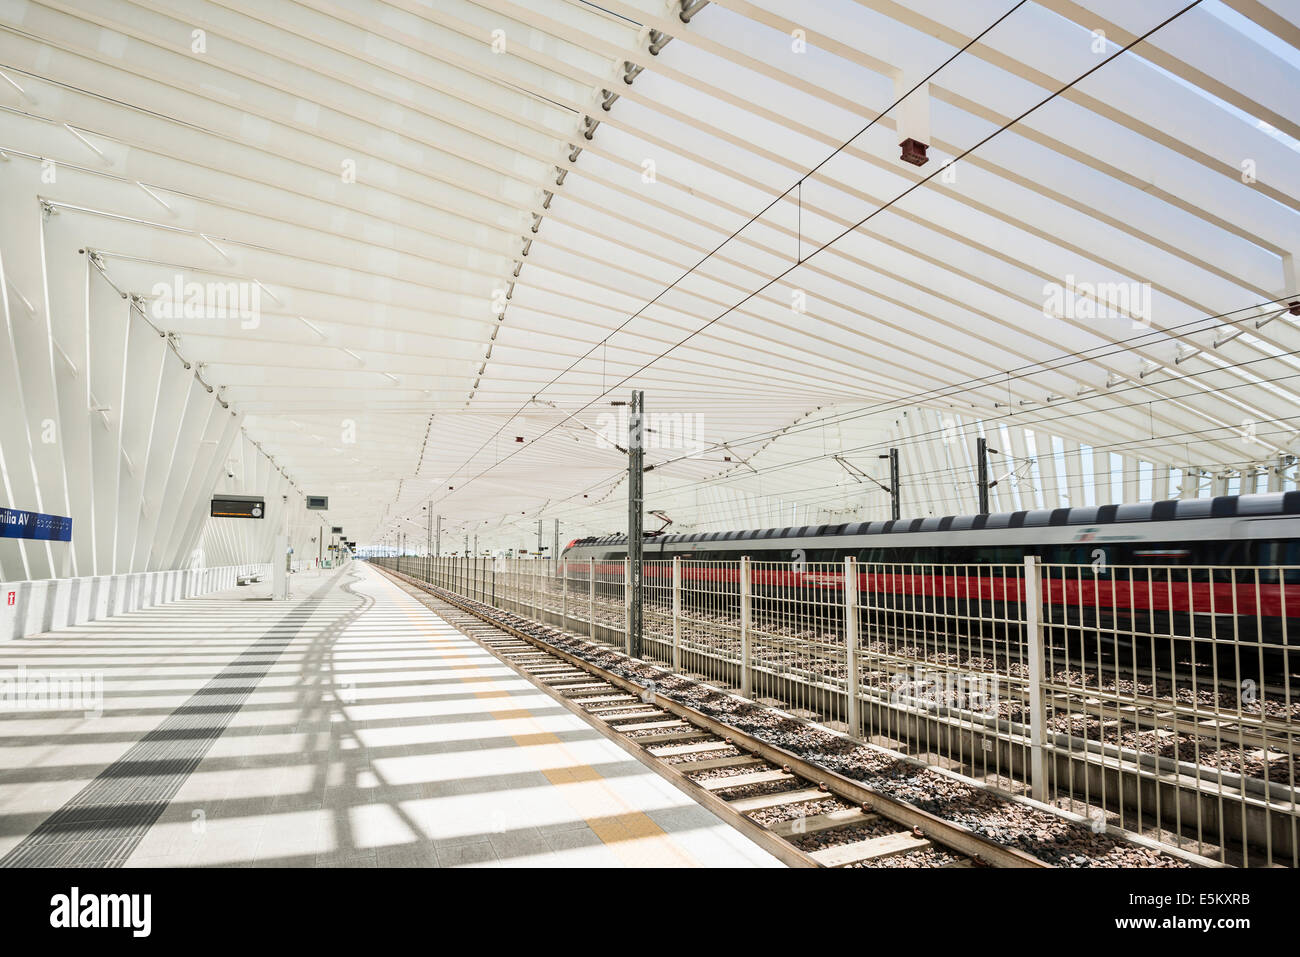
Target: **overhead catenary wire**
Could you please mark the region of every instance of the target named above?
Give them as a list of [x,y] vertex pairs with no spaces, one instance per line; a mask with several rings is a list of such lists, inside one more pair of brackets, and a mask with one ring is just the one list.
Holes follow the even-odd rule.
[[[717,443],[693,454],[718,450],[726,446],[742,446],[750,443],[824,427],[830,424],[840,424],[867,416],[884,414],[937,399],[950,399],[992,384],[994,379],[1020,380],[1084,363],[1128,351],[1123,345],[1153,334],[1145,334],[1092,348],[1112,350],[1102,356],[1089,355],[1091,349],[1061,355],[1039,363],[1026,364],[1004,373],[995,373],[942,388],[943,395],[935,396],[932,390],[892,398],[876,406],[841,413],[829,419],[816,421],[802,426],[788,426],[729,440],[725,443]],[[1212,317],[1203,317],[1183,323],[1184,327],[1220,319],[1241,312],[1252,312],[1261,307],[1294,298],[1293,294],[1266,303],[1256,304]],[[1184,379],[1208,372],[1225,371],[1239,366],[1244,363],[1232,363],[1197,373],[1182,374],[1179,378]],[[1075,399],[1089,399],[1118,393],[1113,391],[1073,397]],[[1295,353],[1259,357],[1249,362],[1284,358]],[[1051,402],[1051,407],[1060,407],[1065,396]],[[1228,320],[1220,325],[1233,325],[1242,320]],[[1060,361],[1061,365],[1047,365]],[[656,468],[670,463],[662,462]]]
[[[804,259],[779,273],[668,348],[575,410],[581,412],[703,332],[739,307],[786,277],[841,239],[930,182],[944,171],[940,168],[925,176],[808,254]],[[981,138],[953,158],[949,165],[958,162],[1102,68],[1200,4],[1204,0],[1194,0],[1073,79]],[[521,450],[517,449],[497,462],[486,467],[466,480],[458,482],[456,487],[462,489],[517,455]],[[554,430],[553,426],[523,446],[529,447]],[[445,492],[437,501],[443,501],[448,496]],[[459,475],[459,468],[453,475]]]
[[[599,349],[607,349],[608,341],[670,292],[747,228],[801,186],[803,182],[819,170],[945,68],[981,40],[991,31],[1024,5],[1029,0],[1020,0],[947,58],[924,77],[883,109],[866,124],[815,165],[707,252],[652,298],[623,320],[611,331],[536,391],[534,398],[556,383]],[[456,478],[462,468],[493,441],[504,429],[528,407],[526,402],[451,475]],[[602,380],[602,396],[609,393]]]
[[[745,492],[755,498],[777,498],[780,504],[771,504],[767,508],[783,508],[789,506],[808,509],[820,508],[829,502],[844,502],[849,499],[856,499],[858,506],[844,511],[861,512],[862,494],[854,494],[861,486],[842,483],[837,485],[780,489],[760,496]],[[905,500],[907,491],[915,492],[919,488],[974,488],[973,474],[966,482],[954,481],[953,471],[942,469],[918,473],[909,473],[901,484]],[[1054,451],[1023,459],[1015,457],[1019,464],[1017,470],[1036,460],[1077,457],[1081,459],[1092,454],[1124,454],[1127,443],[1083,447],[1058,453]],[[1256,470],[1259,475],[1274,467],[1252,460],[1244,460],[1234,463],[1215,463],[1213,470],[1201,466],[1169,467],[1170,471],[1199,472],[1206,475]],[[1184,440],[1211,430],[1166,433],[1155,438],[1164,441]],[[1124,480],[1131,476],[1142,476],[1143,470],[1140,465],[1138,469],[1122,469],[1108,472],[1112,480]],[[684,504],[674,505],[674,513],[679,516],[678,524],[683,524],[680,514],[699,507]],[[831,494],[818,498],[806,499],[806,493],[834,490]],[[552,515],[567,521],[572,513],[562,509]],[[798,500],[780,499],[785,494],[800,495]],[[1280,421],[1300,421],[1300,416],[1292,416]],[[1259,431],[1261,437],[1279,432]],[[958,473],[974,468],[968,464]],[[587,506],[577,505],[579,509]]]
[[[933,430],[907,439],[891,438],[849,449],[843,449],[755,469],[754,474],[764,475],[824,460],[833,455],[858,454],[876,452],[887,447],[910,448],[943,436],[943,430]],[[1009,424],[1013,422],[1026,428],[1090,415],[1113,414],[1117,409],[1113,407],[1026,420],[1026,412],[1011,412],[992,417],[981,417],[980,424],[996,423]],[[714,476],[656,490],[658,496],[703,486],[749,479],[752,474],[737,472],[731,475]],[[560,501],[569,501],[579,495],[590,494],[610,482],[618,482],[622,476],[621,471]],[[1152,399],[1145,398],[1117,408],[1139,408],[1153,402],[1176,401],[1187,396],[1177,395]],[[1135,383],[1107,394],[1111,396],[1148,388],[1144,383]],[[1134,440],[1125,440],[1125,444],[1148,445],[1162,437],[1142,437]],[[1077,397],[1052,405],[1056,410],[1093,397]],[[1199,430],[1197,434],[1233,430],[1235,426],[1226,425]],[[1220,367],[1186,375],[1175,381],[1223,371]],[[1300,371],[1292,374],[1264,380],[1270,382],[1300,379]],[[1249,387],[1255,383],[1240,383],[1234,386],[1221,387],[1218,391]],[[1294,417],[1281,418],[1267,417],[1259,420],[1259,424],[1287,420]],[[1245,365],[1268,360],[1256,357],[1236,365]],[[964,427],[961,434],[969,436],[972,428]],[[806,428],[817,428],[816,422]]]
[[[1026,427],[1065,418],[1078,418],[1090,415],[1112,414],[1119,409],[1141,408],[1154,402],[1175,401],[1203,393],[1190,392],[1185,394],[1147,398],[1120,406],[1071,412],[1068,416],[1029,418],[1035,414],[1033,410],[1010,411],[992,416],[981,416],[981,422],[1015,422]],[[823,420],[813,420],[805,425],[781,429],[733,440],[699,451],[716,451],[726,446],[742,446],[751,442],[825,428],[829,424],[839,424],[874,414],[868,410],[855,411]],[[1113,397],[1137,390],[1149,391],[1152,384],[1140,380],[1096,395],[1078,396],[1053,403],[1049,408],[1060,409],[1069,405]],[[1286,353],[1276,356],[1257,357],[1182,375],[1167,381],[1175,383],[1275,359],[1287,358],[1297,353]],[[940,433],[933,432],[905,440],[893,439],[847,451],[874,451],[891,444],[903,448],[922,442]],[[737,472],[734,476],[718,476],[694,481],[685,486],[661,490],[658,494],[725,481],[748,478],[750,474]],[[617,483],[625,474],[620,471],[559,501],[567,501],[579,495],[591,494],[611,482]],[[825,456],[817,456],[798,463],[788,463],[753,471],[760,475],[769,470],[814,461]],[[1217,393],[1260,384],[1256,382],[1242,382],[1235,385],[1216,388]],[[1264,379],[1264,383],[1289,380],[1298,377],[1298,374]],[[1154,439],[1146,438],[1132,441],[1149,444]],[[1224,430],[1232,427],[1221,426],[1207,431]],[[912,404],[899,400],[898,407]],[[660,468],[667,463],[659,463],[653,467]],[[1260,421],[1272,421],[1268,416]]]

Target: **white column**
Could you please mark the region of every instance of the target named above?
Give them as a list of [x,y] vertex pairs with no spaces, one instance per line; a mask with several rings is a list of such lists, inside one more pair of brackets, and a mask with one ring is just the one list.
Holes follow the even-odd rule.
[[280,530],[275,538],[272,555],[272,597],[276,600],[287,600],[289,596],[289,586],[287,570],[288,526],[288,496],[283,494],[280,518]]

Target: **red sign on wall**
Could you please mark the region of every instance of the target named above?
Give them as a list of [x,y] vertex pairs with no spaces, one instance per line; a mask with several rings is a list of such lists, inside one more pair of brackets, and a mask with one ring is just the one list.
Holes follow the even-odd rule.
[[7,597],[7,604],[11,606],[15,605],[16,599],[16,592],[10,591]]

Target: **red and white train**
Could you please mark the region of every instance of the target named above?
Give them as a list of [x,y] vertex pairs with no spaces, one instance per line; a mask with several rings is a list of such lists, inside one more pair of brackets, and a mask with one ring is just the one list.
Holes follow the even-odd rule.
[[[1157,633],[1192,634],[1290,644],[1300,643],[1300,491],[992,514],[694,534],[649,534],[644,545],[645,575],[650,583],[671,573],[660,561],[682,557],[684,584],[712,582],[718,587],[739,577],[739,558],[749,557],[755,594],[774,589],[791,598],[790,589],[841,589],[843,559],[853,557],[861,564],[859,588],[863,603],[898,611],[971,613],[970,603],[995,606],[1023,601],[1023,560],[1034,554],[1044,563],[1043,600],[1048,621],[1126,628],[1132,626]],[[626,535],[574,540],[561,554],[571,574],[580,574],[595,560],[603,579],[617,581],[627,550]]]

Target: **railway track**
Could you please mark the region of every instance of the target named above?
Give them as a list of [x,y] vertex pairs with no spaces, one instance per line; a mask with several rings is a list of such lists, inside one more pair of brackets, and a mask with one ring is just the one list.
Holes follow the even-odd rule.
[[[1148,848],[1129,848],[1047,811],[993,796],[949,774],[910,771],[905,790],[928,774],[924,800],[901,799],[869,783],[810,760],[787,740],[795,728],[808,744],[845,751],[865,748],[842,737],[830,742],[814,740],[829,733],[646,664],[583,643],[546,625],[444,591],[419,580],[385,570],[416,593],[444,619],[639,758],[686,793],[789,865],[812,867],[1029,867],[1107,865],[1186,866],[1185,862]],[[764,734],[731,719],[742,715],[780,734]],[[1051,852],[1048,860],[1024,847],[1041,840]],[[736,708],[698,707],[721,696]],[[621,658],[623,667],[608,667],[598,658]],[[993,826],[981,823],[991,809]],[[921,807],[927,803],[943,810],[942,814]]]
[[[541,651],[515,629],[487,623],[475,615],[448,605],[438,611],[450,624],[494,653],[520,674],[563,699],[570,709],[594,719],[606,734],[654,757],[662,766],[655,770],[790,866],[857,866],[890,858],[905,866],[973,866],[976,858],[937,846],[918,826],[910,829],[866,804],[855,805],[824,783],[799,776],[787,765],[778,765],[755,752],[744,736],[719,735],[663,709],[593,672],[568,664],[562,657]],[[824,848],[812,849],[808,839],[839,830],[845,840],[824,840]],[[801,813],[800,807],[814,803],[827,809],[812,816]]]
[[[1054,721],[1057,712],[1073,720],[1084,714],[1098,722],[1086,735],[1144,755],[1172,749],[1212,777],[1220,770],[1243,773],[1249,778],[1286,785],[1291,781],[1289,766],[1297,754],[1288,723],[1297,716],[1286,686],[1266,682],[1255,689],[1260,698],[1254,703],[1241,704],[1226,697],[1218,703],[1226,713],[1206,714],[1213,705],[1205,696],[1226,689],[1239,696],[1238,685],[1215,678],[1193,682],[1190,675],[1181,675],[1180,697],[1175,698],[1168,687],[1156,687],[1139,699],[1107,704],[1091,699],[1095,695],[1115,697],[1132,678],[1115,668],[1058,653],[1054,646],[1049,663],[1059,675],[1046,703],[1054,731],[1074,733],[1076,724]],[[948,642],[887,629],[862,648],[877,661],[880,672],[862,676],[867,682],[890,675],[903,679],[914,666],[1007,679],[1004,705],[1028,706],[1028,693],[1012,679],[1011,664],[1023,668],[1023,661],[1008,662],[1005,650],[984,655],[979,638]],[[758,618],[753,623],[756,663],[807,683],[813,696],[819,689],[833,695],[843,693],[823,681],[843,677],[843,663],[832,654],[842,638],[837,634],[805,636],[809,627]],[[739,638],[727,632],[739,630],[739,619],[718,611],[711,617],[689,620],[683,625],[682,647],[687,653],[724,661],[739,654]],[[622,602],[597,599],[601,626],[621,631]],[[1124,746],[1115,733],[1106,738],[1107,730],[1126,719],[1140,744]],[[1171,683],[1167,672],[1143,674],[1144,680]],[[955,647],[958,654],[984,658],[979,662],[952,662]],[[1085,673],[1102,681],[1081,685],[1079,676]],[[655,628],[655,610],[647,610],[647,628]],[[1186,697],[1191,690],[1200,695],[1199,705]],[[662,645],[662,634],[647,638]],[[800,648],[781,647],[797,640]],[[819,658],[819,648],[833,652]],[[546,606],[547,611],[558,615],[558,608]]]

